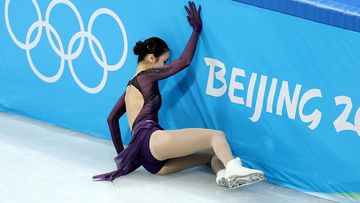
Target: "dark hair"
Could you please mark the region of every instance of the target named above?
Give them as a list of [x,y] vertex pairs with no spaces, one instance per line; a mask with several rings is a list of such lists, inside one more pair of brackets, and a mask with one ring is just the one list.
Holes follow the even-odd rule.
[[157,37],[152,37],[147,39],[143,42],[144,41],[138,41],[134,47],[133,50],[135,55],[138,55],[138,63],[142,61],[148,53],[149,54],[154,54],[155,57],[158,57],[167,51],[169,51],[169,49],[165,41]]

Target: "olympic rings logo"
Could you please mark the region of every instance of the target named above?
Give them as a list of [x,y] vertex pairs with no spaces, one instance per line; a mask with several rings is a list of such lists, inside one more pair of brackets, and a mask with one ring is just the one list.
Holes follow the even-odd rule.
[[[108,71],[115,71],[121,68],[126,59],[128,47],[126,31],[122,22],[118,16],[113,11],[106,8],[101,8],[97,10],[92,14],[88,23],[88,30],[85,32],[83,22],[79,12],[72,2],[67,0],[54,0],[48,5],[45,17],[45,21],[43,21],[39,6],[36,0],[31,0],[36,10],[38,21],[34,22],[27,31],[25,43],[20,42],[13,33],[9,21],[9,15],[8,15],[10,0],[6,0],[5,5],[5,20],[7,29],[12,39],[18,47],[25,50],[29,64],[34,73],[42,80],[48,83],[56,82],[62,76],[66,60],[68,63],[71,74],[80,88],[89,93],[97,93],[102,90],[106,83]],[[91,33],[93,24],[96,18],[101,15],[109,15],[114,19],[120,28],[122,33],[124,47],[122,55],[119,61],[115,64],[108,64],[104,49],[96,37]],[[84,46],[84,39],[87,38],[90,49],[93,56],[96,61],[104,70],[101,82],[95,87],[88,87],[79,79],[73,68],[72,61],[80,55]],[[61,59],[60,67],[56,74],[52,76],[46,76],[39,72],[32,60],[30,50],[37,46],[40,40],[43,27],[45,27],[47,37],[51,46],[55,52]],[[57,31],[49,22],[50,15],[53,8],[59,4],[63,4],[69,7],[75,14],[79,24],[80,31],[74,34],[71,38],[66,53],[65,52],[62,41]],[[30,43],[30,38],[35,29],[39,29],[34,40]],[[80,44],[76,51],[73,51],[73,46],[78,39],[80,39]],[[101,59],[96,53],[94,48],[93,41],[99,49],[101,55]],[[57,47],[54,43],[51,33],[54,35],[59,47]]]

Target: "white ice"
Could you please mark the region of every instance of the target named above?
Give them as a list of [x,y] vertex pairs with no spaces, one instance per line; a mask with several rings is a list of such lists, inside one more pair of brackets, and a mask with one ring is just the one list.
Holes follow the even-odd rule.
[[6,113],[0,113],[0,203],[21,202],[51,203],[60,202],[66,203],[73,202],[81,203],[98,202],[145,202],[149,203],[174,202],[204,202],[208,203],[215,202],[263,202],[272,203],[295,202],[299,203],[306,202],[333,202],[328,200],[267,183],[265,182],[233,190],[225,190],[215,183],[215,175],[210,168],[206,165],[185,170],[174,174],[162,176],[152,175],[142,167],[130,174],[116,179],[114,183],[92,181],[92,176],[98,174],[112,171],[116,168],[113,159],[115,155],[115,150],[110,140],[106,140],[44,123],[20,116]]

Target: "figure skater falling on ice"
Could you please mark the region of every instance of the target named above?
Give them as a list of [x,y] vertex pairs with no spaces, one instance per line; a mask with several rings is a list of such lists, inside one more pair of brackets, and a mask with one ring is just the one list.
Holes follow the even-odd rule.
[[[165,130],[158,124],[158,114],[161,104],[161,96],[159,91],[158,82],[171,76],[189,66],[194,55],[199,36],[202,30],[202,23],[200,15],[201,7],[196,8],[195,3],[191,2],[185,8],[188,15],[187,19],[193,30],[180,58],[166,65],[170,52],[168,46],[161,38],[152,37],[143,41],[138,41],[134,47],[134,52],[138,57],[138,65],[133,79],[129,81],[126,89],[112,110],[107,120],[114,145],[118,154],[114,159],[118,170],[104,174],[93,176],[93,179],[111,181],[118,177],[131,173],[142,165],[149,173],[161,175],[169,174],[193,167],[210,163],[211,167],[216,174],[216,182],[220,185],[227,188],[234,188],[263,181],[265,177],[262,171],[243,167],[239,158],[234,158],[225,135],[223,131],[200,128],[189,128],[173,130]],[[126,111],[131,132],[132,138],[127,148],[123,147],[119,125],[119,119]]]

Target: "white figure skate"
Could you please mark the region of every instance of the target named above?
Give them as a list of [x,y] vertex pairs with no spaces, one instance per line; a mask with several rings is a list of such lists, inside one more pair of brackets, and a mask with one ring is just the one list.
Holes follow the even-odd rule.
[[233,189],[247,185],[257,183],[262,181],[266,178],[265,177],[263,172],[259,170],[251,169],[244,167],[241,165],[241,161],[239,157],[236,158],[227,163],[226,168],[226,178],[228,185],[227,183],[226,189]]

